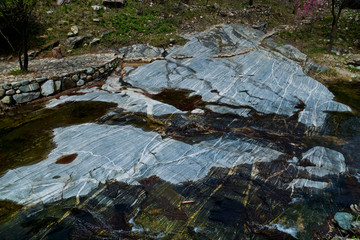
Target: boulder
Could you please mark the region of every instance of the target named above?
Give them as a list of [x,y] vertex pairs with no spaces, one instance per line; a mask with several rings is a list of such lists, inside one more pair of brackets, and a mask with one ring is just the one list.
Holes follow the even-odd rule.
[[10,95],[11,95],[15,94],[15,90],[13,89],[9,89],[11,90],[8,90],[4,93],[9,96]]
[[284,45],[276,48],[276,50],[277,50],[285,56],[287,56],[286,57],[298,62],[304,62],[307,60],[307,56],[303,53],[301,52],[296,48],[290,45]]
[[71,48],[76,48],[80,46],[83,42],[85,40],[86,36],[79,36],[77,37],[71,37],[65,40],[64,45],[69,46]]
[[54,85],[55,83],[55,90],[56,92],[61,90],[61,87],[62,83],[59,79],[58,81],[55,81]]
[[4,104],[11,104],[12,102],[12,97],[10,96],[6,96],[0,101]]
[[82,80],[80,80],[75,84],[78,86],[83,86],[85,83],[85,81],[81,79]]
[[86,74],[92,74],[96,71],[92,68],[91,67],[87,68],[86,69]]
[[0,89],[0,97],[3,97],[5,94],[5,90],[4,89]]
[[99,38],[95,38],[91,40],[89,44],[90,46],[93,45],[97,44],[101,41],[100,40]]
[[334,217],[335,220],[340,227],[345,230],[349,230],[351,228],[351,224],[354,218],[354,216],[346,212],[337,212]]
[[318,64],[310,59],[309,59],[305,62],[304,66],[304,70],[305,72],[314,71],[325,71],[330,69],[326,66]]
[[71,32],[75,35],[77,35],[79,32],[79,30],[77,26],[75,25],[71,27]]
[[55,85],[53,80],[49,80],[45,82],[41,87],[41,94],[44,96],[48,96],[54,93],[55,91]]
[[22,86],[18,89],[22,92],[30,92],[38,90],[40,87],[41,86],[37,83],[33,83],[28,85]]
[[61,51],[61,47],[59,46],[55,47],[54,47],[52,51],[52,53],[53,57],[59,59],[63,58],[63,55]]
[[74,83],[76,82],[72,81],[73,80],[67,77],[65,77],[62,82],[62,84],[61,88],[63,91],[69,89],[74,88],[76,84]]
[[40,92],[28,92],[30,93],[25,93],[17,94],[13,95],[13,99],[17,102],[15,103],[20,103],[18,104],[29,102],[35,99],[39,98],[40,94]]

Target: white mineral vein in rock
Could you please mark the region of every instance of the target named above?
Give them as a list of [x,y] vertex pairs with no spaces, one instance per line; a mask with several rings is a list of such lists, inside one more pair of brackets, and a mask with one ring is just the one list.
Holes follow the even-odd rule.
[[290,188],[294,189],[295,188],[305,188],[303,187],[312,188],[323,189],[328,187],[329,185],[329,183],[327,182],[313,181],[313,180],[306,179],[300,178],[302,179],[293,179],[291,183],[289,184],[288,189]]
[[[169,138],[162,139],[160,135],[154,132],[147,132],[131,126],[118,126],[100,125],[92,123],[54,129],[54,140],[57,146],[49,155],[47,159],[39,163],[10,170],[0,178],[0,200],[11,200],[23,204],[54,201],[63,198],[87,194],[101,182],[103,183],[107,180],[113,179],[131,184],[137,184],[137,180],[154,175],[172,183],[178,183],[186,181],[192,181],[204,178],[212,167],[231,167],[243,163],[252,163],[276,160],[282,154],[269,148],[259,146],[254,143],[241,140],[233,140],[224,138],[206,141],[192,145]],[[69,164],[55,164],[58,158],[68,154],[78,154],[77,158]]]

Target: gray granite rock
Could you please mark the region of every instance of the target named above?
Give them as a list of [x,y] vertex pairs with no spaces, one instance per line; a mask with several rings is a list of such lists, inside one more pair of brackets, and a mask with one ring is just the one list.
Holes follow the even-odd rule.
[[11,85],[13,88],[19,88],[17,87],[21,86],[21,82],[12,82]]
[[354,217],[354,216],[349,213],[343,212],[337,212],[334,217],[335,220],[341,228],[345,230],[349,230],[351,227],[351,222],[353,221]]
[[29,84],[29,80],[23,80],[19,83],[23,86]]
[[0,88],[0,97],[3,97],[5,94],[5,90]]
[[11,95],[14,95],[15,94],[15,90],[13,89],[9,89],[11,90],[7,90],[5,93],[5,95],[9,95],[7,96]]
[[313,175],[321,177],[334,174],[337,175],[345,172],[346,170],[345,157],[339,152],[335,151],[328,148],[318,146],[313,148],[302,154],[302,159],[298,163],[298,168],[307,171]]
[[277,50],[283,54],[285,56],[295,61],[301,62],[305,62],[307,60],[307,56],[303,53],[301,52],[296,48],[290,45],[284,45],[276,48],[276,50]]
[[86,74],[93,74],[95,71],[93,68],[86,68]]
[[91,46],[99,43],[100,41],[100,39],[99,38],[95,38],[91,40],[89,44]]
[[33,83],[28,85],[22,86],[18,89],[22,92],[26,92],[25,93],[34,91],[39,90],[40,86],[38,83]]
[[[237,109],[243,107],[254,110],[262,115],[269,114],[274,114],[290,116],[299,111],[298,106],[303,104],[304,108],[298,115],[298,121],[310,126],[320,127],[324,122],[328,111],[352,111],[349,107],[334,101],[334,96],[324,85],[305,75],[302,68],[298,63],[275,52],[260,46],[261,39],[263,35],[258,31],[239,25],[225,25],[221,28],[216,28],[189,37],[189,41],[184,46],[166,50],[168,54],[165,60],[159,60],[140,67],[130,73],[123,80],[133,86],[144,89],[152,93],[159,93],[164,89],[185,89],[193,91],[194,95],[200,95],[202,99],[210,104],[223,105]],[[306,60],[304,56],[294,50],[294,56],[298,59]],[[220,49],[219,45],[220,41],[225,47]],[[130,56],[137,56],[130,52],[126,53]],[[176,59],[184,55],[184,59]]]
[[163,56],[164,52],[164,49],[162,48],[158,48],[150,45],[140,44],[136,44],[128,47],[124,47],[119,49],[119,54],[128,58],[143,57],[159,57]]
[[20,103],[18,104],[29,102],[38,98],[39,98],[40,94],[40,92],[28,92],[30,93],[25,93],[17,94],[13,95],[13,99],[17,102],[15,103]]
[[41,94],[44,96],[48,96],[54,93],[55,91],[55,85],[53,80],[50,80],[46,81],[43,85],[42,83],[41,90]]
[[79,76],[76,74],[75,73],[72,77],[72,79],[75,83],[76,82],[79,80]]
[[[164,139],[158,134],[154,132],[147,132],[131,126],[122,126],[100,125],[89,123],[54,130],[56,148],[52,151],[47,159],[39,163],[10,170],[0,178],[0,198],[14,201],[23,204],[27,204],[39,202],[47,203],[62,198],[68,198],[72,196],[81,196],[87,194],[99,184],[111,179],[134,184],[139,180],[154,175],[172,183],[197,180],[203,178],[212,167],[231,167],[240,163],[252,163],[277,159],[282,153],[245,141],[226,139],[217,139],[205,141],[193,145],[171,139]],[[55,163],[58,158],[64,155],[74,153],[78,154],[76,158],[72,163],[60,166]],[[53,176],[61,176],[55,180]]]
[[80,36],[76,37],[70,37],[64,41],[64,45],[69,46],[71,48],[76,48],[80,46],[86,38],[86,36]]
[[83,86],[85,83],[85,81],[81,79],[82,80],[77,81],[76,85],[79,86]]
[[304,67],[304,69],[307,73],[310,69],[310,71],[325,71],[330,69],[326,66],[318,64],[310,59],[309,59],[305,62]]

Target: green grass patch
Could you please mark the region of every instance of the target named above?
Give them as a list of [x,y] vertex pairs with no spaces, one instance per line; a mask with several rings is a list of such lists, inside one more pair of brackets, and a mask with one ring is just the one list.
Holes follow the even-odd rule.
[[12,75],[18,75],[24,73],[24,71],[20,69],[15,69],[17,70],[11,70],[10,73]]

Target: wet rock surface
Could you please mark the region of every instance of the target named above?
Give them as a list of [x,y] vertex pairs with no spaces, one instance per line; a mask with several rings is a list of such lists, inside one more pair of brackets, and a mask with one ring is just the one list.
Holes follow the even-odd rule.
[[[224,25],[202,33],[188,36],[189,42],[184,46],[177,46],[170,49],[160,49],[145,45],[137,45],[119,50],[126,59],[152,58],[151,63],[124,62],[105,82],[94,87],[84,87],[70,95],[65,95],[47,102],[43,113],[64,117],[63,125],[56,121],[43,125],[47,134],[46,141],[50,146],[40,160],[7,168],[0,177],[0,204],[6,205],[11,201],[16,207],[10,206],[0,227],[0,236],[9,239],[29,238],[44,239],[322,239],[317,236],[334,236],[327,219],[348,205],[360,199],[360,183],[356,177],[360,169],[358,151],[360,140],[360,121],[358,113],[346,105],[335,101],[334,95],[324,86],[306,75],[299,63],[260,45],[264,33],[238,25]],[[9,146],[16,141],[17,125],[9,127],[5,121],[2,131]],[[67,115],[59,110],[69,107],[75,119],[66,120]],[[55,83],[51,82],[41,90],[52,91]],[[31,128],[32,121],[18,125]],[[20,156],[26,153],[26,149],[15,152]],[[351,108],[356,109],[356,103],[351,103]],[[83,78],[80,74],[76,80]]]

